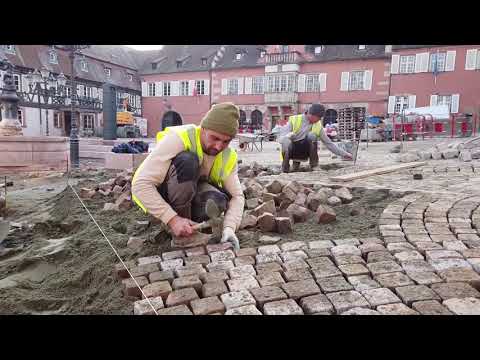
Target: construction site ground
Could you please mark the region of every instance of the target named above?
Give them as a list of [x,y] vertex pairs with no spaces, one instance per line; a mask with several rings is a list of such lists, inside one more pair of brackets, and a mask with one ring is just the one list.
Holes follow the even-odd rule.
[[[480,161],[462,162],[455,158],[447,160],[428,160],[425,166],[372,176],[340,184],[332,181],[331,177],[397,164],[396,155],[389,152],[397,143],[361,143],[357,163],[334,158],[324,148],[320,149],[320,167],[312,171],[301,171],[285,174],[262,176],[255,179],[266,183],[275,179],[317,186],[347,187],[352,191],[353,201],[335,206],[336,221],[322,225],[313,219],[303,223],[295,223],[293,232],[280,235],[281,239],[275,244],[279,252],[289,248],[285,244],[296,242],[305,242],[291,251],[304,251],[307,260],[314,256],[307,251],[315,248],[312,242],[331,242],[329,257],[341,269],[336,257],[360,253],[366,273],[357,273],[375,278],[384,273],[401,273],[409,279],[398,286],[423,288],[394,291],[397,287],[382,284],[381,291],[361,292],[374,289],[357,287],[343,270],[339,274],[345,284],[332,291],[318,279],[312,284],[304,284],[309,290],[302,296],[295,296],[295,289],[281,286],[283,296],[278,296],[278,309],[273,305],[266,307],[255,296],[254,307],[265,314],[279,312],[308,313],[314,304],[326,304],[324,298],[312,298],[320,295],[328,297],[326,309],[317,313],[342,313],[348,310],[368,309],[376,313],[403,312],[424,313],[419,309],[428,308],[439,312],[454,313],[465,304],[441,304],[451,298],[446,295],[448,289],[439,289],[435,284],[450,284],[452,278],[457,283],[478,287],[478,261],[469,262],[470,255],[464,255],[463,250],[475,250],[475,246],[457,243],[457,250],[447,249],[441,242],[435,250],[456,251],[451,257],[468,263],[462,269],[473,269],[468,274],[446,273],[441,264],[428,271],[440,280],[432,283],[417,281],[405,271],[404,263],[412,260],[437,261],[434,254],[428,254],[408,239],[408,232],[404,233],[406,241],[418,255],[411,253],[408,259],[395,258],[399,248],[389,246],[379,226],[382,215],[391,214],[388,206],[403,206],[399,216],[408,211],[408,206],[421,207],[424,213],[435,202],[448,203],[447,210],[467,200],[472,212],[480,205]],[[115,177],[119,171],[103,169],[103,162],[83,159],[80,170],[69,173],[54,171],[7,174],[7,181],[13,181],[13,186],[7,188],[7,219],[11,221],[14,229],[0,246],[0,314],[133,314],[133,298],[124,295],[124,288],[114,269],[119,260],[68,184],[78,192],[80,188],[89,188]],[[85,199],[85,204],[123,260],[131,262],[172,251],[160,224],[144,225],[151,219],[136,207],[115,213],[101,211],[106,201],[101,198]],[[263,143],[263,151],[241,151],[234,140],[233,146],[237,149],[242,165],[256,164],[279,168],[281,162],[276,141]],[[374,243],[383,247],[400,269],[390,263],[391,270],[379,270],[370,265],[369,252],[360,246]],[[256,249],[253,258],[263,253],[257,250],[266,245],[259,241],[262,235],[279,235],[245,229],[237,232],[241,247]],[[432,148],[435,144],[448,143],[451,139],[430,139],[404,142],[404,151]],[[145,239],[144,245],[136,250],[126,246],[130,237],[141,237]],[[360,250],[335,254],[334,248],[344,244],[352,245]],[[240,306],[247,313],[252,310],[250,302]],[[468,298],[478,298],[474,290],[467,289]],[[414,180],[413,173],[421,173],[424,179]],[[352,216],[352,212],[360,209],[360,215]],[[454,241],[462,241],[456,232]],[[309,269],[315,273],[315,269],[309,262]],[[478,303],[473,303],[473,308],[478,310]],[[470,212],[464,220],[471,220]],[[363,239],[378,239],[370,242]],[[303,162],[301,170],[308,164]],[[413,306],[417,302],[428,302]]]

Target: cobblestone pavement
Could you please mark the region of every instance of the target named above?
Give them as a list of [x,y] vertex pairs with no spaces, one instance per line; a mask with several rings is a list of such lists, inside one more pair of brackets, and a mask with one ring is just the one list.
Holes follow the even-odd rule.
[[[378,237],[338,239],[333,234],[331,240],[294,241],[276,245],[267,245],[233,251],[229,244],[210,245],[187,250],[173,251],[139,259],[128,264],[131,272],[159,314],[292,315],[314,314],[321,315],[452,315],[480,314],[480,195],[477,184],[480,180],[477,161],[468,164],[453,160],[429,161],[427,166],[410,171],[405,171],[362,179],[346,184],[354,187],[385,188],[407,192],[389,204],[378,219],[379,230]],[[282,178],[307,183],[330,183],[329,176],[392,164],[393,155],[387,151],[393,144],[370,144],[368,150],[362,152],[357,165],[322,157],[322,164],[340,164],[341,170],[302,172],[264,177],[266,179]],[[116,270],[118,277],[122,279],[125,294],[139,299],[132,304],[134,314],[154,314],[153,310],[122,266],[118,264]],[[276,143],[266,143],[262,153],[240,152],[240,159],[246,164],[255,161],[262,165],[280,165],[275,149]],[[407,144],[408,149],[430,147],[433,141]],[[423,180],[413,180],[412,173],[421,169]]]

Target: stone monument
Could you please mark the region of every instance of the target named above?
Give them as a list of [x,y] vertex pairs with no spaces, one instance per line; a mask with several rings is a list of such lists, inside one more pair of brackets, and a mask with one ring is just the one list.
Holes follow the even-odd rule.
[[22,127],[18,119],[18,105],[19,98],[17,95],[12,72],[13,68],[12,64],[6,60],[0,60],[0,70],[5,71],[3,78],[4,87],[0,96],[0,105],[2,114],[0,124],[0,136],[23,136]]

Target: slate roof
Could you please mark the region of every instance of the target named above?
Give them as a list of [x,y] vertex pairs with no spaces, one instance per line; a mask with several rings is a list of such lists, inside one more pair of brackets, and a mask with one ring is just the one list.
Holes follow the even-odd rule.
[[[214,68],[219,69],[245,68],[254,67],[264,67],[265,65],[257,61],[260,59],[260,52],[265,49],[265,45],[227,45],[225,49],[224,55]],[[240,60],[236,60],[236,54],[240,52],[244,54]]]
[[309,54],[313,57],[311,62],[324,62],[342,60],[364,59],[379,58],[386,58],[390,56],[385,53],[385,45],[366,45],[366,50],[359,50],[357,45],[323,45],[323,49],[319,54],[315,54],[313,50],[314,46],[322,46],[320,45],[305,45],[312,47],[312,53]]

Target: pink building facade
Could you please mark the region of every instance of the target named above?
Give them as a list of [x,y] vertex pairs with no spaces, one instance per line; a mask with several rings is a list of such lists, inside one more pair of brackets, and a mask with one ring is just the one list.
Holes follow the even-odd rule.
[[[284,124],[289,116],[305,111],[312,103],[319,102],[327,107],[326,117],[335,121],[338,110],[351,107],[364,107],[367,115],[387,116],[404,108],[443,104],[450,104],[452,113],[459,112],[478,113],[480,106],[480,55],[479,46],[406,47],[386,45],[269,45],[265,46],[247,45],[228,45],[215,48],[210,52],[211,56],[202,57],[199,66],[206,65],[204,71],[182,70],[142,75],[143,114],[148,120],[148,134],[152,137],[173,114],[181,118],[183,123],[199,123],[212,104],[227,101],[235,103],[241,110],[241,129],[262,128],[269,131],[278,124]],[[196,68],[190,62],[191,70]]]

